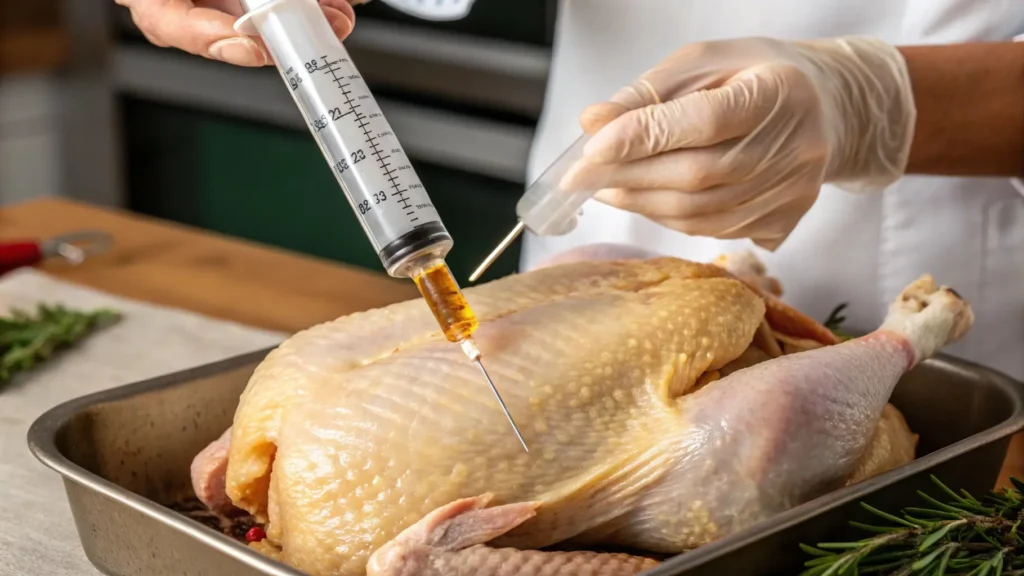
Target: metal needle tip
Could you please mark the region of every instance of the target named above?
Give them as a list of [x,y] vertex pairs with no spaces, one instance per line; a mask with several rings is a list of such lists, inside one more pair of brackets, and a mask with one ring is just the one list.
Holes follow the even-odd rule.
[[501,396],[479,357],[475,361],[483,374],[506,417],[525,451],[529,453],[529,449],[522,435],[521,434]]
[[469,282],[474,282],[481,277],[494,262],[524,230],[524,223],[520,220],[512,230],[482,262],[469,278]]

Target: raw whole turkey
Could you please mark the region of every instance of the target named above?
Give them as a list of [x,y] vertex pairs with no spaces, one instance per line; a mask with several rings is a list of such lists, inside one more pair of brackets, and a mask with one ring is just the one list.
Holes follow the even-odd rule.
[[482,322],[475,336],[489,369],[530,446],[529,454],[521,448],[475,366],[442,337],[425,304],[415,300],[341,318],[294,335],[265,358],[243,392],[232,428],[195,458],[192,473],[196,494],[215,510],[244,509],[266,524],[267,538],[254,546],[311,576],[398,575],[635,574],[656,564],[646,556],[579,551],[609,546],[654,553],[678,553],[723,537],[829,491],[912,461],[917,439],[888,398],[902,374],[966,332],[974,320],[969,304],[925,275],[902,291],[879,330],[843,343],[825,327],[779,301],[780,287],[751,255],[731,255],[708,265],[616,247],[589,247],[560,256],[545,267],[468,289],[465,294]]

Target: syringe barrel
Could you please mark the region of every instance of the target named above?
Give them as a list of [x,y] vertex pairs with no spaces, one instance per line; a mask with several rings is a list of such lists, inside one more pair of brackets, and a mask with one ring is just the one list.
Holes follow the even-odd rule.
[[315,0],[242,0],[249,12],[235,25],[242,32],[259,33],[295,102],[385,268],[394,276],[404,276],[408,260],[427,254],[442,258],[451,247],[452,241],[406,154],[364,81]]
[[561,181],[568,171],[582,156],[584,146],[589,139],[588,135],[584,134],[571,146],[533,183],[529,187],[516,206],[517,216],[530,231],[541,236],[557,236],[567,234],[576,227],[578,215],[585,202],[595,194],[598,190],[567,191],[560,186]]

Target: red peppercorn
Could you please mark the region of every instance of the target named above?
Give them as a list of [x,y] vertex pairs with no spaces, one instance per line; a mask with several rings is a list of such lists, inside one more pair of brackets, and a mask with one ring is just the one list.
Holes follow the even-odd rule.
[[262,528],[258,526],[254,526],[247,531],[245,535],[245,540],[248,542],[257,542],[261,541],[266,538],[266,533]]

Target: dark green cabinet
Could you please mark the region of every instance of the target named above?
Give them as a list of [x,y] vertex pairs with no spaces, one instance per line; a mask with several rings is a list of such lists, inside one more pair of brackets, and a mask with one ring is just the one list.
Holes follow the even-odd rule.
[[[202,112],[125,98],[122,102],[125,162],[128,176],[129,206],[132,210],[263,243],[377,270],[382,267],[312,138],[308,134]],[[514,206],[522,192],[521,185],[420,162],[412,161],[456,244],[447,262],[461,281],[515,223]],[[514,272],[518,262],[518,249],[512,247],[487,274],[488,279]]]

